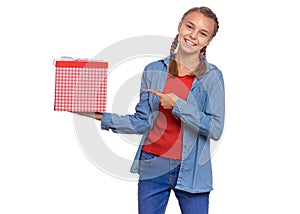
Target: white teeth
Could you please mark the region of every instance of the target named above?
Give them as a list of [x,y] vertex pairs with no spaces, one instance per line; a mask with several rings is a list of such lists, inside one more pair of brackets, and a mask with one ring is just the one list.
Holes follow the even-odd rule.
[[194,46],[197,45],[192,42],[186,39],[185,42],[193,46]]

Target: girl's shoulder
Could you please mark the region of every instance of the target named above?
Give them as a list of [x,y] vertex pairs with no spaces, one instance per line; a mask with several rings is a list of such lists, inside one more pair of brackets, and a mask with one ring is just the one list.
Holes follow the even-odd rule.
[[166,58],[161,59],[151,62],[150,63],[146,65],[144,70],[147,71],[155,70],[156,71],[166,71],[167,69],[168,64],[170,60],[170,57],[166,57]]
[[207,67],[206,76],[210,76],[210,78],[214,77],[215,78],[221,79],[223,82],[223,76],[222,72],[215,64],[209,63],[207,61]]
[[215,65],[211,63],[207,63],[207,71],[205,75],[202,80],[203,84],[207,86],[207,88],[220,84],[221,84],[224,89],[224,81],[222,71]]
[[207,63],[207,72],[213,72],[217,74],[218,75],[222,75],[222,71],[214,64],[210,63]]

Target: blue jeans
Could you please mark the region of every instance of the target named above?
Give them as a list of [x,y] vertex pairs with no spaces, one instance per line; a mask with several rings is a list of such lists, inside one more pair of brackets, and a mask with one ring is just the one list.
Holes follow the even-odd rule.
[[144,152],[143,151],[141,156],[139,173],[140,175],[138,186],[138,204],[139,214],[164,214],[166,209],[170,194],[171,190],[173,190],[178,201],[182,214],[207,214],[209,205],[209,192],[205,193],[191,193],[176,189],[175,188],[180,167],[180,161],[176,160],[168,159],[160,157]]

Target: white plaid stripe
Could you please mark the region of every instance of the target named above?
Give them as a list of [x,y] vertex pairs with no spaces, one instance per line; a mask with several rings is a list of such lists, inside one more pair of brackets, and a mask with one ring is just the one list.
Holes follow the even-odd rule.
[[[107,67],[60,67],[56,66],[55,93],[55,101],[54,110],[59,111],[84,112],[105,112],[106,108],[107,84]],[[72,62],[69,63],[72,65]]]

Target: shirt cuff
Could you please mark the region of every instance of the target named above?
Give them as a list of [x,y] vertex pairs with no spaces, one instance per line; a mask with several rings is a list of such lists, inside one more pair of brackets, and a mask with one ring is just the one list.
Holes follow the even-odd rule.
[[185,106],[185,101],[183,99],[179,98],[176,102],[172,110],[172,113],[175,117],[180,119],[181,114],[184,104]]
[[101,129],[104,130],[109,130],[109,129],[111,126],[111,114],[109,113],[102,113],[101,125]]

